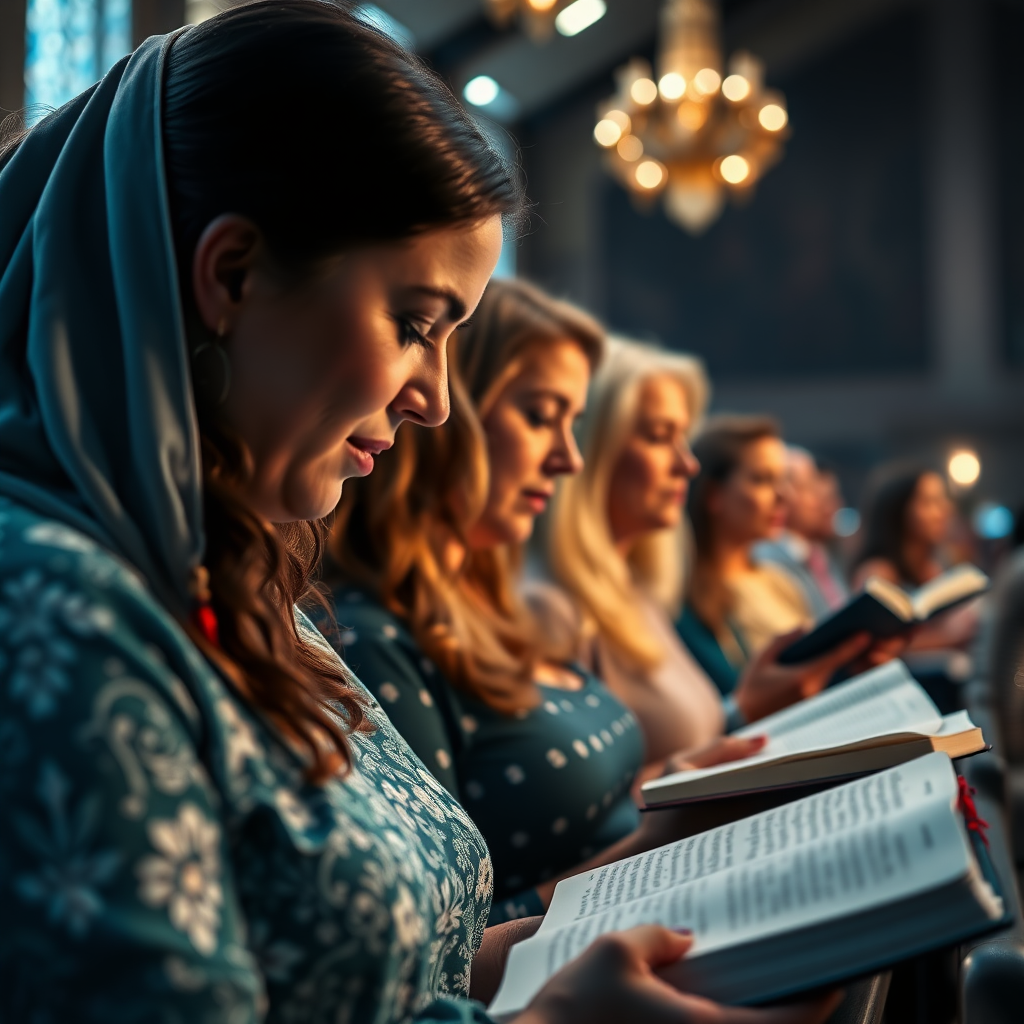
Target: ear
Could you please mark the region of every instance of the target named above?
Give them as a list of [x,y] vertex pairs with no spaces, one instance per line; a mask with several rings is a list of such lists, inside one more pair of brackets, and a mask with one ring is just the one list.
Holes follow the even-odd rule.
[[200,318],[209,331],[223,334],[223,329],[230,330],[239,309],[251,288],[252,271],[262,256],[264,247],[261,232],[249,219],[235,214],[225,214],[214,219],[204,230],[196,246],[192,268],[193,295]]

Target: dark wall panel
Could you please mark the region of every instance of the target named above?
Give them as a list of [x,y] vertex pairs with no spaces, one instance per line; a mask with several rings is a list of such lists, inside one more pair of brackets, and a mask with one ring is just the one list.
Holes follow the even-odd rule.
[[994,12],[994,63],[996,82],[996,105],[995,116],[1000,196],[1000,221],[1002,237],[1003,287],[1003,306],[1007,359],[1014,368],[1024,368],[1024,80],[1021,75],[1020,55],[1024,40],[1024,3],[998,4]]
[[609,321],[614,327],[704,355],[716,380],[772,376],[871,374],[925,370],[926,364],[923,227],[924,27],[919,12],[895,17],[775,84],[786,92],[793,130],[784,159],[761,182],[749,205],[729,208],[702,238],[692,238],[666,219],[660,209],[647,214],[636,211],[627,193],[608,182],[605,214]]

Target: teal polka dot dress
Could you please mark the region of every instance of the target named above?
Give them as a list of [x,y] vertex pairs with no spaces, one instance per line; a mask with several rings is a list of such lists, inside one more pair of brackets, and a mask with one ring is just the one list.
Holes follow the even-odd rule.
[[639,816],[628,790],[643,761],[643,737],[632,714],[597,678],[580,670],[581,688],[575,691],[540,685],[541,701],[537,707],[508,717],[472,696],[455,690],[422,652],[402,622],[357,589],[339,588],[335,594],[339,631],[331,638],[348,664],[379,701],[400,733],[448,791],[460,801],[488,842],[494,867],[494,903],[489,923],[544,912],[534,887],[569,869],[635,830]]

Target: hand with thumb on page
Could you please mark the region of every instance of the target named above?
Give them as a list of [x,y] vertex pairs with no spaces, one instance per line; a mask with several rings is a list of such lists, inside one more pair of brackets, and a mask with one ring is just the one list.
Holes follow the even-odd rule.
[[734,693],[734,700],[748,722],[753,722],[801,700],[821,692],[835,673],[865,653],[871,645],[871,636],[864,632],[855,635],[826,654],[814,660],[795,665],[780,665],[777,659],[783,650],[804,634],[805,630],[796,630],[777,638],[753,659],[744,672]]
[[606,934],[595,940],[582,954],[551,978],[521,1015],[515,1018],[515,1024],[619,1024],[626,1021],[642,1021],[646,1024],[822,1024],[841,1002],[842,993],[832,993],[809,1002],[763,1009],[730,1008],[676,989],[662,976],[691,949],[692,935],[646,924],[623,932]]
[[700,748],[681,752],[666,758],[663,774],[667,775],[686,770],[707,767],[745,759],[761,751],[767,742],[768,736],[758,735],[745,737],[725,735]]

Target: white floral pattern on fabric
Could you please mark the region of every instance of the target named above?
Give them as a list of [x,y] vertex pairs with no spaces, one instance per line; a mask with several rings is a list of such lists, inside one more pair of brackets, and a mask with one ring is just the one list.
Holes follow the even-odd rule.
[[152,844],[160,853],[145,857],[137,866],[136,871],[140,881],[139,896],[142,902],[153,907],[166,906],[172,926],[187,934],[194,947],[206,956],[216,949],[223,894],[220,878],[220,831],[215,823],[206,819],[197,807],[187,802],[181,806],[176,820],[155,820],[148,823],[148,831]]
[[[352,735],[353,770],[323,786],[308,784],[296,753],[225,684],[127,566],[72,529],[0,501],[0,825],[4,830],[4,869],[13,884],[0,888],[0,974],[13,981],[0,989],[0,1019],[76,1020],[109,1024],[122,1020],[230,1021],[234,1024],[367,1024],[379,1022],[484,1022],[482,1010],[464,998],[490,906],[492,871],[485,843],[465,813],[404,742],[376,701],[360,688],[374,732]],[[329,651],[306,618],[297,617],[299,632]],[[117,987],[97,992],[97,974]]]

